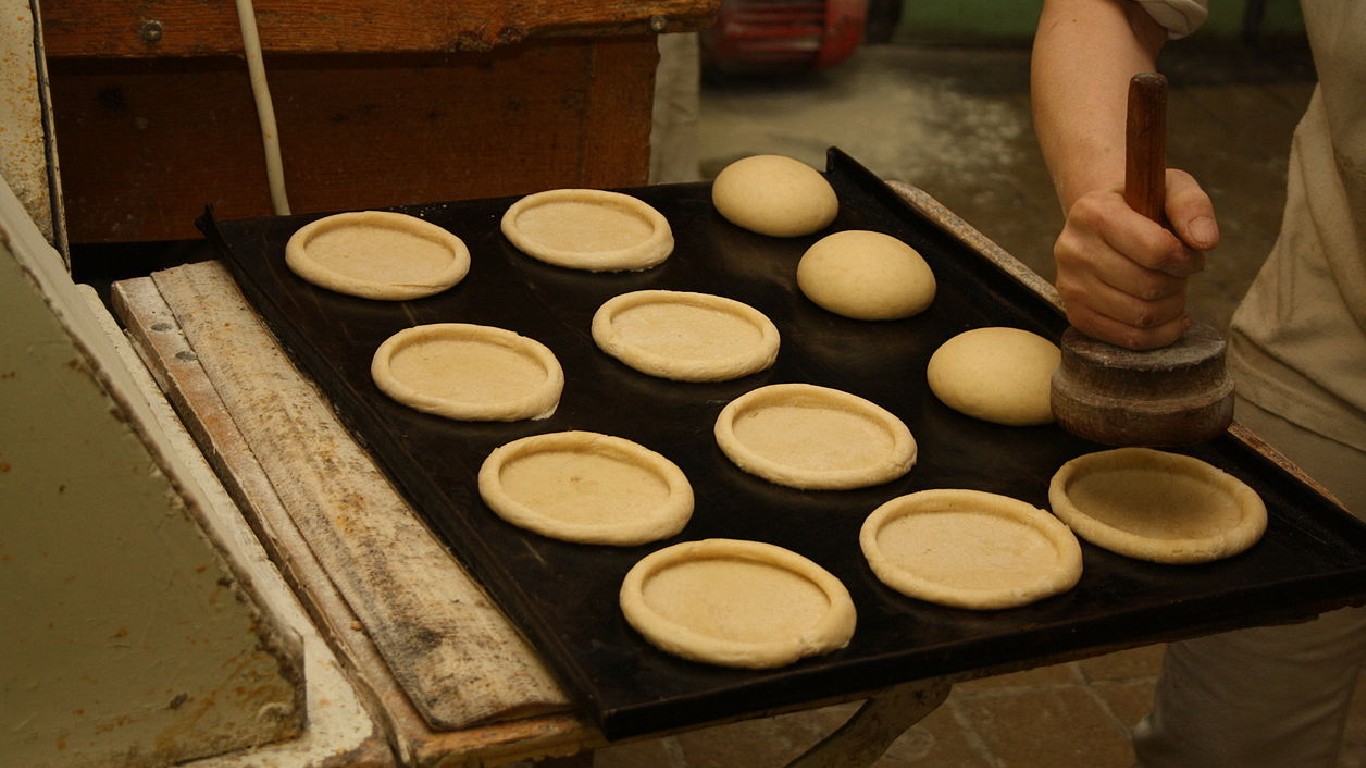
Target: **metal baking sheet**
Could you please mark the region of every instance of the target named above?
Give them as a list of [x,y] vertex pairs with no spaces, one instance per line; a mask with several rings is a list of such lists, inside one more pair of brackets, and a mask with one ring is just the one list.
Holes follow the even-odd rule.
[[[528,636],[603,734],[614,739],[862,695],[896,684],[946,675],[971,676],[1290,617],[1361,601],[1366,594],[1366,527],[1241,441],[1228,435],[1189,451],[1250,483],[1268,503],[1271,519],[1265,539],[1245,554],[1213,565],[1175,566],[1137,562],[1084,544],[1084,574],[1076,589],[1031,606],[995,612],[973,612],[925,604],[890,591],[873,578],[858,549],[856,532],[867,514],[886,499],[929,487],[971,488],[1009,495],[1047,509],[1047,482],[1065,460],[1101,448],[1049,426],[1019,428],[990,425],[949,410],[930,393],[923,377],[928,357],[944,340],[973,327],[1010,324],[1057,340],[1066,323],[1053,307],[945,229],[918,213],[853,159],[832,148],[825,173],[840,198],[840,213],[830,230],[873,229],[900,238],[921,251],[935,273],[939,291],[931,309],[911,319],[872,323],[840,318],[808,302],[795,287],[796,261],[818,236],[777,240],[736,228],[713,211],[707,182],[624,190],[655,206],[671,221],[677,248],[665,264],[634,274],[589,274],[541,264],[516,251],[500,233],[498,220],[515,197],[395,208],[441,225],[465,240],[472,253],[472,270],[460,285],[435,297],[399,303],[367,301],[313,288],[284,266],[285,241],[314,215],[200,222],[256,307],[293,357],[332,400],[339,414],[430,524]],[[675,542],[710,537],[752,538],[789,548],[821,564],[847,584],[858,610],[858,629],[848,648],[773,671],[734,671],[676,659],[647,645],[624,623],[616,592],[626,571],[646,553]],[[592,430],[626,437],[664,454],[684,470],[696,489],[696,514],[679,537],[649,546],[618,548],[576,545],[540,537],[504,523],[485,507],[476,490],[475,475],[488,452],[517,437],[564,430]],[[716,448],[711,427],[725,403],[754,387],[782,382],[805,382],[844,389],[883,405],[905,421],[919,442],[919,461],[905,477],[881,487],[849,491],[801,491],[777,486],[737,470]],[[418,413],[387,399],[370,381],[370,357],[383,340],[406,326],[439,322],[469,322],[508,328],[543,342],[557,354],[567,375],[562,402],[549,420],[505,424],[462,423]],[[601,302],[638,288],[706,291],[741,300],[767,314],[781,330],[782,348],[772,369],[725,384],[680,384],[639,374],[597,350],[590,336],[590,319]]]

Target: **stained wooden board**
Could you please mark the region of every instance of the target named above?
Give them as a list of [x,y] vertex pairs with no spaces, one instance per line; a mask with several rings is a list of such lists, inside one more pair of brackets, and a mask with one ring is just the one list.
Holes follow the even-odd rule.
[[[644,183],[648,173],[650,119],[657,51],[653,35],[600,41],[568,39],[501,48],[488,54],[328,55],[272,56],[266,60],[290,209],[296,213],[505,195],[561,186],[607,187]],[[207,204],[231,218],[272,213],[259,125],[245,64],[238,57],[126,60],[50,59],[54,130],[60,151],[66,221],[72,243],[196,239],[194,220]]]
[[[372,0],[255,0],[254,7],[263,50],[269,53],[382,53],[484,50],[534,37],[571,35],[601,37],[695,29],[708,23],[719,7],[719,0],[597,0],[589,4],[580,0],[537,0],[511,3],[500,0],[387,0],[379,3]],[[42,5],[44,39],[49,55],[67,57],[197,56],[241,52],[243,40],[233,0],[172,0],[150,3],[139,0],[46,0]],[[148,33],[148,22],[155,22],[156,33]]]
[[432,538],[340,426],[310,384],[291,366],[219,264],[210,262],[173,269],[157,275],[114,284],[115,308],[168,395],[249,519],[263,543],[382,714],[405,762],[423,765],[575,752],[599,738],[567,710],[567,700],[517,633],[460,566]]

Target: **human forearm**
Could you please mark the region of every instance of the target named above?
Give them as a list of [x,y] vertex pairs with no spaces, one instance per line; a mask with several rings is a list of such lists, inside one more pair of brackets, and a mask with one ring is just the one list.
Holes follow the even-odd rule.
[[1128,0],[1046,0],[1034,42],[1031,73],[1034,121],[1040,145],[1064,212],[1082,195],[1100,189],[1121,189],[1125,164],[1124,145],[1128,83],[1133,74],[1155,70],[1156,57],[1167,35],[1137,4]]

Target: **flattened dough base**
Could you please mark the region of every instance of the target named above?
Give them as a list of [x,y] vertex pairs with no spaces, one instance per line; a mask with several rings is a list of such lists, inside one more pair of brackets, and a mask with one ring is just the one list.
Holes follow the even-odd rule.
[[687,659],[731,667],[768,668],[783,666],[804,657],[826,653],[847,645],[855,630],[856,614],[852,600],[841,582],[818,565],[794,552],[761,542],[725,539],[686,542],[652,553],[634,566],[623,581],[620,597],[622,611],[629,624],[649,642],[660,649]]
[[916,459],[917,443],[900,419],[871,402],[840,390],[805,384],[779,384],[753,390],[732,401],[722,411],[713,429],[720,448],[739,468],[779,484],[798,488],[843,489],[876,485],[896,478],[908,471]]
[[705,293],[659,290],[644,290],[619,295],[604,303],[593,316],[592,331],[595,341],[602,350],[642,373],[682,381],[724,381],[757,372],[770,366],[776,358],[780,343],[778,330],[766,316],[746,304],[723,297]]
[[626,194],[597,189],[556,189],[529,195],[512,204],[500,221],[501,230],[511,243],[521,251],[541,261],[563,267],[591,271],[624,271],[645,269],[661,263],[671,254],[674,242],[668,220],[649,204]]
[[1203,461],[1185,455],[1144,448],[1123,448],[1086,454],[1063,465],[1050,482],[1049,498],[1055,513],[1081,537],[1098,546],[1138,559],[1167,563],[1198,563],[1234,556],[1255,544],[1267,528],[1266,506],[1254,490],[1236,478]]
[[505,421],[546,418],[555,411],[563,385],[563,372],[554,354],[540,343],[502,328],[453,323],[417,326],[403,330],[386,340],[374,354],[370,371],[378,387],[395,400],[422,411],[460,420]]
[[483,463],[477,481],[482,498],[495,513],[512,524],[552,538],[582,543],[626,546],[641,544],[674,535],[683,529],[693,512],[693,490],[682,470],[663,456],[625,438],[580,431],[574,431],[524,437],[495,449]]
[[871,514],[860,531],[860,545],[872,570],[882,582],[906,595],[949,606],[981,610],[1017,607],[1068,590],[1078,582],[1082,571],[1081,549],[1074,535],[1054,516],[1018,500],[980,491],[961,489],[932,489],[889,500]]
[[336,214],[313,221],[297,230],[286,243],[286,262],[291,271],[318,287],[364,298],[383,300],[406,300],[426,297],[455,286],[469,271],[470,256],[465,244],[453,234],[422,219],[394,212],[364,211]]

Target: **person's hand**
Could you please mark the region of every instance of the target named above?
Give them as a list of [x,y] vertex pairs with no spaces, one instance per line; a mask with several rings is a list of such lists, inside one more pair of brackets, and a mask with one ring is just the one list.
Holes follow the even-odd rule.
[[1170,229],[1130,209],[1119,189],[1094,191],[1077,199],[1068,210],[1066,223],[1053,249],[1058,270],[1055,283],[1063,300],[1070,325],[1090,337],[1131,349],[1142,350],[1163,347],[1175,342],[1191,323],[1186,306],[1187,279],[1204,269],[1205,252],[1217,244],[1219,237],[1212,201],[1191,175],[1171,168],[1166,173],[1166,213]]

